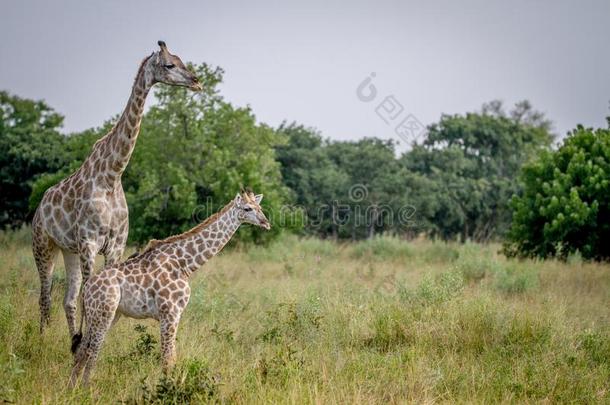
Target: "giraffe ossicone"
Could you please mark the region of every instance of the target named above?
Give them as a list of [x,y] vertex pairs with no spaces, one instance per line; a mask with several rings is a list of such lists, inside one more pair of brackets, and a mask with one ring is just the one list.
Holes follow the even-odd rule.
[[138,70],[127,105],[113,128],[95,143],[90,154],[80,167],[71,175],[46,191],[35,213],[32,224],[32,248],[41,283],[39,304],[41,313],[40,326],[41,333],[50,319],[52,278],[56,256],[60,250],[63,254],[68,284],[64,298],[64,306],[70,335],[75,337],[77,301],[82,279],[87,280],[93,270],[96,254],[104,255],[106,265],[116,263],[122,258],[128,234],[128,210],[121,182],[121,177],[133,152],[139,132],[146,98],[151,88],[158,82],[201,91],[202,87],[194,73],[188,70],[178,56],[170,54],[165,44],[160,42],[160,49],[144,59]]
[[74,386],[83,372],[82,384],[87,385],[106,334],[115,321],[122,315],[138,319],[151,318],[160,321],[161,345],[163,368],[167,371],[175,362],[175,338],[181,315],[189,300],[190,294],[189,278],[194,272],[222,249],[243,223],[250,223],[269,230],[270,224],[259,205],[263,195],[256,196],[250,191],[242,191],[220,211],[185,233],[150,243],[141,253],[119,264],[108,266],[90,277],[83,290],[84,312],[86,320],[86,330],[81,342],[75,345],[75,360],[70,379],[70,386]]

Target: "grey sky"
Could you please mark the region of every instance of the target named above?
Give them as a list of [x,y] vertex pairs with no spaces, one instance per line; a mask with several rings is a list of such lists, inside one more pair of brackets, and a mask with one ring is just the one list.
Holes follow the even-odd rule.
[[172,52],[191,62],[205,62],[225,68],[226,76],[220,92],[228,101],[241,106],[249,104],[260,121],[276,126],[284,119],[313,126],[332,139],[354,139],[369,135],[394,139],[393,130],[375,114],[375,102],[365,103],[356,98],[356,87],[373,71],[380,98],[393,94],[405,109],[426,125],[439,119],[441,113],[461,113],[478,109],[483,102],[498,98],[510,104],[525,97],[550,117],[561,136],[579,122],[589,126],[605,126],[610,96],[609,1],[466,1],[400,2],[396,1],[338,2],[313,0],[300,2],[170,1],[58,1],[4,0],[0,5],[0,88],[25,97],[43,99],[65,116],[65,132],[96,126],[123,109],[140,60],[156,48],[156,41],[163,38]]

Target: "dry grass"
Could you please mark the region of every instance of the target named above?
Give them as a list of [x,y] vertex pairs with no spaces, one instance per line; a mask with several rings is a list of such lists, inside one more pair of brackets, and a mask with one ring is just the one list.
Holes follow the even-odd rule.
[[524,402],[610,402],[610,265],[581,263],[576,257],[569,262],[509,262],[496,254],[497,246],[455,245],[418,241],[410,244],[390,238],[349,245],[287,237],[270,247],[227,251],[193,276],[193,293],[178,334],[179,366],[171,377],[162,380],[158,365],[158,335],[156,322],[122,319],[109,334],[89,391],[66,389],[71,363],[68,335],[61,304],[64,287],[62,264],[56,270],[51,328],[41,337],[38,332],[38,282],[25,231],[0,237],[0,399],[20,403],[76,403],[212,401],[246,403],[275,403]]

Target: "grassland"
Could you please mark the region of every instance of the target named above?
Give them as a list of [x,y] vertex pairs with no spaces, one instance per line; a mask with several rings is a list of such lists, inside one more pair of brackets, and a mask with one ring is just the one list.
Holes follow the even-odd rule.
[[551,402],[610,403],[610,264],[583,263],[577,256],[567,262],[508,261],[496,253],[498,246],[458,245],[420,241],[408,243],[388,238],[346,245],[287,237],[270,246],[227,250],[192,277],[193,293],[178,334],[178,367],[170,377],[162,378],[158,364],[158,334],[156,322],[122,319],[109,334],[89,390],[69,391],[66,386],[71,364],[68,335],[61,304],[65,282],[61,259],[54,276],[52,326],[42,337],[38,332],[38,280],[25,231],[0,235],[0,400],[21,403],[86,403],[210,401],[232,403],[439,403]]

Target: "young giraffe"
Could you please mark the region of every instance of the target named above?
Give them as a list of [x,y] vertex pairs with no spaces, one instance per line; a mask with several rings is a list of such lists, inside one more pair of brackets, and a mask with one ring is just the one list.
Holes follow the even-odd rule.
[[106,333],[121,314],[137,319],[152,318],[160,321],[161,345],[163,368],[166,372],[173,364],[175,359],[175,337],[181,315],[189,300],[190,294],[189,279],[193,272],[218,253],[231,238],[242,223],[250,223],[269,230],[270,224],[259,206],[263,196],[243,191],[220,211],[189,231],[160,241],[152,241],[142,253],[120,264],[108,266],[90,278],[83,290],[84,312],[87,327],[82,343],[76,342],[75,361],[69,384],[74,386],[84,367],[83,383],[86,387]]
[[186,87],[199,92],[202,88],[196,76],[186,68],[178,56],[170,54],[164,42],[159,41],[160,50],[145,58],[139,68],[128,103],[115,126],[93,146],[91,153],[78,170],[56,185],[47,190],[34,216],[32,225],[33,239],[33,252],[41,283],[39,304],[41,316],[40,327],[41,333],[50,319],[52,276],[55,259],[60,249],[63,254],[68,284],[64,298],[64,305],[70,336],[74,338],[76,331],[75,323],[78,297],[82,277],[86,281],[92,271],[96,254],[104,254],[106,264],[112,264],[119,261],[123,253],[128,233],[128,210],[121,182],[121,176],[127,165],[135,146],[140,127],[146,97],[151,88],[159,82]]

